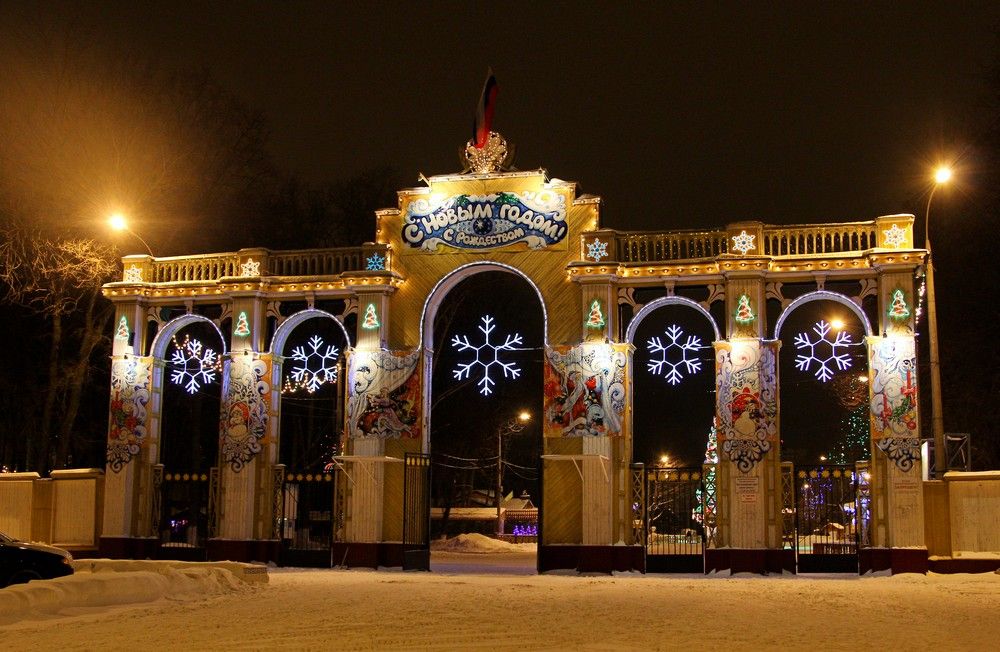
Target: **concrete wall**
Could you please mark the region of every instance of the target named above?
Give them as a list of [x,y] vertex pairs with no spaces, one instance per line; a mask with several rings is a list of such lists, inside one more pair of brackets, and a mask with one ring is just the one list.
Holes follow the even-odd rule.
[[52,471],[50,478],[41,478],[35,473],[0,474],[0,531],[20,540],[49,543],[72,550],[96,549],[101,524],[104,484],[104,471],[97,469]]
[[941,481],[924,482],[925,532],[929,555],[949,557],[967,557],[985,554],[1000,555],[1000,471],[982,472],[948,472]]

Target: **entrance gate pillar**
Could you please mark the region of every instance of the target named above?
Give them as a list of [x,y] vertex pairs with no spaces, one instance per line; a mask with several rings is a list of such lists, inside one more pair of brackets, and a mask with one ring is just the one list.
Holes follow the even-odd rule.
[[871,441],[872,450],[871,481],[872,504],[871,523],[871,547],[860,550],[861,572],[888,570],[894,572],[926,572],[929,565],[924,533],[923,488],[920,464],[920,427],[918,403],[915,331],[917,307],[912,270],[885,265],[879,267],[879,335],[868,337]]
[[232,344],[224,362],[219,441],[219,473],[216,495],[210,495],[215,517],[209,521],[208,555],[210,559],[228,559],[242,561],[269,561],[277,558],[279,546],[274,529],[273,467],[277,460],[277,447],[273,437],[277,427],[274,407],[279,399],[280,385],[272,379],[272,355],[262,353],[265,335],[265,304],[255,292],[232,294]]
[[147,350],[146,305],[140,300],[131,298],[115,303],[115,331],[112,348],[110,412],[106,456],[106,469],[102,529],[99,546],[100,554],[110,557],[146,557],[156,545],[156,528],[153,499],[153,461],[157,456],[148,436],[156,424],[151,423],[154,414],[158,414],[159,392],[153,390],[154,358],[142,355]]
[[718,433],[719,461],[717,468],[718,526],[716,547],[706,549],[705,572],[720,571],[760,573],[794,571],[794,555],[782,549],[781,475],[779,427],[777,358],[780,342],[766,339],[764,280],[762,272],[730,273],[726,282],[727,339],[714,344],[716,359],[716,413]]

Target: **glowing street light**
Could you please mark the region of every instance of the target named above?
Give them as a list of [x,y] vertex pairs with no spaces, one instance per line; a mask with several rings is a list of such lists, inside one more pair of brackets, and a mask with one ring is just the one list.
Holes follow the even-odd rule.
[[111,229],[115,231],[123,231],[129,233],[141,242],[151,257],[155,257],[151,249],[144,239],[128,227],[127,221],[124,215],[120,212],[116,212],[109,216],[108,223]]
[[834,330],[841,330],[845,327],[845,323],[842,319],[838,318],[834,318],[830,320],[830,324]]
[[938,187],[950,181],[952,177],[952,170],[947,166],[941,166],[935,171],[934,178],[935,183],[929,195],[925,213],[925,248],[927,252],[926,280],[928,303],[928,316],[930,372],[932,412],[932,429],[934,438],[935,458],[935,477],[941,478],[945,472],[947,464],[945,447],[937,328],[936,310],[931,241],[929,237],[929,221],[931,202]]

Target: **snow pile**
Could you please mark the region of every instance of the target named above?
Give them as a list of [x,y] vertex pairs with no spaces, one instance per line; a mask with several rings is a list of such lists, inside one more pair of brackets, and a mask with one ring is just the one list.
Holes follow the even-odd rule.
[[431,546],[432,551],[480,554],[518,552],[536,552],[536,543],[512,543],[492,538],[476,533],[461,534],[453,538],[432,541]]
[[79,559],[72,562],[73,567],[76,572],[89,572],[93,573],[106,572],[124,572],[145,571],[162,572],[167,569],[218,568],[227,570],[237,578],[246,582],[267,583],[268,579],[267,567],[262,565],[228,561],[200,562],[188,562],[172,560],[135,560],[113,559]]
[[244,590],[245,585],[229,570],[218,567],[187,567],[175,568],[168,565],[161,565],[150,570],[122,572],[83,572],[54,580],[36,581],[0,590],[0,626],[34,617],[60,615],[69,610],[153,602],[164,598],[181,599],[226,594]]

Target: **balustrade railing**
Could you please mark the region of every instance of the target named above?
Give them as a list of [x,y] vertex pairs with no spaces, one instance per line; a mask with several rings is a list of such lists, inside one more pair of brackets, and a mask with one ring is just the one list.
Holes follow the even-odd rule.
[[242,275],[244,262],[260,264],[259,272],[270,276],[332,276],[347,272],[366,270],[367,257],[376,252],[385,257],[385,246],[369,246],[363,247],[350,247],[310,250],[279,251],[257,250],[245,250],[238,252],[144,259],[147,263],[130,256],[125,262],[125,269],[140,264],[148,268],[142,275],[144,281],[155,283],[188,282],[204,282],[213,281],[226,277],[238,277]]
[[151,281],[157,283],[189,281],[209,281],[228,276],[237,276],[239,272],[239,255],[232,253],[224,254],[209,254],[197,256],[189,256],[162,258],[153,259]]
[[874,222],[809,225],[768,226],[763,229],[763,254],[771,256],[809,255],[863,251],[876,247],[876,226]]
[[619,232],[615,234],[615,243],[619,262],[649,262],[706,258],[712,258],[727,252],[727,235],[725,229],[711,231],[681,231],[657,233],[639,233]]

